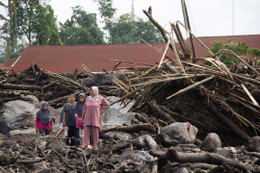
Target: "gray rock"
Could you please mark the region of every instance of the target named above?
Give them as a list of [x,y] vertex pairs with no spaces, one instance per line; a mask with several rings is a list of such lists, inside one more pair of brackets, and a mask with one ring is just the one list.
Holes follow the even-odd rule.
[[48,142],[44,141],[40,141],[36,143],[37,148],[41,148]]
[[149,154],[148,152],[144,151],[135,150],[133,151],[129,150],[125,150],[121,155],[119,158],[120,167],[119,169],[123,172],[128,172],[143,173],[147,173],[151,172],[151,162],[154,161],[154,157]]
[[104,135],[105,140],[106,139],[110,139],[123,140],[132,140],[133,138],[133,136],[131,134],[123,132],[115,132],[111,131],[113,132],[109,132]]
[[55,133],[59,131],[61,127],[59,123],[55,123],[53,127],[52,132]]
[[10,131],[9,134],[10,136],[21,135],[26,135],[24,134],[28,135],[32,135],[36,134],[35,129],[36,128],[29,128],[29,129],[15,130]]
[[8,136],[4,134],[0,133],[0,140],[4,140],[4,139],[8,138]]
[[204,151],[214,152],[218,149],[216,148],[221,148],[222,144],[219,136],[215,133],[209,133],[204,140],[202,144],[201,149]]
[[252,137],[249,141],[248,146],[249,150],[253,151],[260,152],[260,136],[256,136]]
[[20,147],[19,144],[15,144],[11,145],[12,152],[13,151],[18,151]]
[[227,158],[230,158],[231,157],[230,152],[226,149],[222,148],[218,148],[216,152],[218,154],[223,156]]
[[120,163],[121,162],[125,160],[131,160],[139,163],[144,162],[149,162],[154,161],[154,157],[150,155],[147,151],[134,150],[134,151],[129,150],[125,150],[121,155],[119,158]]
[[[102,119],[103,125],[101,128],[101,130],[102,130],[115,127],[118,126],[127,125],[131,125],[132,120],[135,118],[134,115],[134,113],[130,112],[128,112],[134,103],[135,102],[130,102],[125,108],[124,105],[120,105],[120,103],[117,103],[109,107],[109,109],[102,115]],[[111,103],[112,103],[118,100],[120,98],[112,96],[105,98]]]
[[39,103],[39,101],[37,97],[33,95],[24,95],[26,96],[22,96],[22,98],[28,98],[32,100],[31,103],[35,104]]
[[49,169],[50,168],[50,164],[45,161],[43,161],[41,162],[33,163],[32,166],[33,169],[36,170],[40,168],[42,169],[43,168],[48,168]]
[[175,122],[177,123],[173,123],[167,126],[162,129],[161,134],[165,142],[169,144],[174,145],[181,144],[194,143],[198,130],[195,126],[191,125],[190,126],[186,123],[185,123]]
[[4,104],[3,113],[4,111],[2,118],[1,116],[0,122],[5,123],[9,128],[14,129],[19,128],[25,125],[30,127],[34,126],[35,119],[35,115],[37,111],[36,107],[32,104],[21,100],[17,100],[15,101],[11,101]]
[[145,135],[141,136],[133,140],[132,142],[134,146],[143,148],[144,149],[155,149],[157,148],[157,144],[155,140],[149,135]]
[[178,168],[174,170],[174,173],[188,173],[190,172],[186,169],[188,168],[182,167],[180,168]]

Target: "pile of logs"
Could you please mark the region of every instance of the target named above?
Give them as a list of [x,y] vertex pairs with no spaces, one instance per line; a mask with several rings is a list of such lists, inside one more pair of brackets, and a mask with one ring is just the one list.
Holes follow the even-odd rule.
[[[120,101],[127,104],[127,99],[136,99],[136,102],[130,111],[145,113],[159,119],[166,124],[178,121],[184,122],[188,121],[200,128],[200,135],[206,135],[209,131],[214,131],[225,137],[232,136],[237,136],[246,141],[260,132],[260,71],[258,67],[249,64],[244,58],[239,56],[230,50],[223,48],[217,54],[213,54],[207,46],[200,40],[192,34],[190,30],[187,30],[209,52],[210,56],[201,60],[197,64],[195,59],[191,57],[191,51],[185,43],[179,28],[179,24],[182,25],[179,21],[171,24],[179,43],[181,49],[179,49],[173,38],[167,36],[165,31],[152,16],[150,12],[143,10],[150,20],[161,32],[166,42],[166,47],[164,52],[156,49],[157,51],[161,52],[162,56],[160,63],[155,65],[147,70],[135,74],[127,80],[123,81],[114,80],[114,82],[123,95]],[[243,70],[234,64],[230,69],[220,60],[220,56],[231,55],[232,57],[237,58],[247,70]],[[175,57],[170,57],[165,54],[169,47],[174,53]]]
[[82,85],[72,78],[68,78],[62,75],[50,72],[45,70],[41,70],[37,65],[32,65],[31,67],[22,72],[18,73],[5,74],[3,71],[0,78],[0,104],[8,101],[21,99],[22,100],[29,100],[29,98],[24,96],[28,95],[32,95],[36,96],[40,100],[44,100],[48,101],[50,105],[57,107],[62,106],[65,102],[68,97],[68,95],[73,93],[77,94],[80,92],[88,92],[88,88]]

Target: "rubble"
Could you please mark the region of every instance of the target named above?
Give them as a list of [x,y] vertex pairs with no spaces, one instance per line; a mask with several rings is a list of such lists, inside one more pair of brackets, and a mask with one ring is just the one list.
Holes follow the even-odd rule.
[[[136,73],[130,73],[126,78],[111,74],[96,75],[91,72],[83,74],[57,74],[41,69],[36,64],[21,73],[4,74],[0,70],[0,106],[6,107],[1,111],[0,132],[0,170],[4,172],[11,170],[19,170],[19,172],[156,172],[260,172],[259,136],[255,136],[260,132],[260,84],[260,73],[258,68],[249,64],[241,57],[230,51],[223,49],[215,55],[189,30],[185,30],[195,39],[206,48],[210,55],[198,62],[195,56],[191,58],[191,51],[186,44],[179,29],[182,24],[178,21],[171,24],[173,30],[178,40],[178,46],[173,39],[167,36],[165,31],[153,17],[150,11],[143,10],[152,23],[160,30],[166,42],[166,51],[158,50],[162,55],[160,63],[144,69],[136,67]],[[57,120],[53,131],[49,137],[41,137],[35,134],[33,127],[34,115],[36,110],[39,106],[39,101],[48,101],[57,118],[69,94],[83,92],[88,93],[88,86],[98,84],[103,95],[112,96],[107,98],[112,104],[108,111],[101,116],[104,124],[100,132],[99,150],[92,150],[66,146],[64,141],[63,134],[66,128],[59,128]],[[219,57],[228,54],[240,60],[243,65],[247,66],[247,70],[242,70],[235,65],[229,68],[220,61]],[[19,119],[14,123],[10,117],[13,113],[7,109],[10,104],[17,109],[22,105],[26,105],[26,109],[17,111],[14,116]],[[176,55],[175,59],[166,55],[169,47]],[[57,112],[54,108],[59,108]]]
[[0,107],[3,103],[14,100],[32,101],[36,98],[28,96],[29,95],[33,95],[41,101],[48,101],[49,105],[53,106],[56,108],[60,107],[64,105],[69,94],[78,94],[81,92],[88,92],[88,86],[84,85],[84,80],[90,80],[94,77],[98,79],[101,79],[105,82],[96,82],[97,80],[94,81],[93,85],[97,85],[100,89],[100,93],[104,95],[110,95],[117,96],[117,89],[111,85],[111,78],[115,75],[121,79],[124,79],[123,75],[117,74],[112,75],[98,74],[91,75],[87,73],[83,73],[85,78],[82,80],[82,73],[77,74],[73,76],[66,74],[58,74],[42,69],[36,65],[32,65],[31,67],[22,72],[6,74],[4,72],[0,72],[3,73],[0,77]]

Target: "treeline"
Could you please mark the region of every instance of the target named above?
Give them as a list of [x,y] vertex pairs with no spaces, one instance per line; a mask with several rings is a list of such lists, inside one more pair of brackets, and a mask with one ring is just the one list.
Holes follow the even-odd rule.
[[0,21],[1,25],[0,32],[0,62],[3,62],[8,59],[16,59],[25,48],[29,45],[71,45],[94,44],[111,44],[134,43],[140,43],[142,38],[151,43],[162,42],[161,36],[158,30],[148,21],[146,21],[131,14],[124,14],[118,18],[115,18],[116,9],[113,7],[112,0],[97,0],[99,15],[101,16],[104,27],[102,28],[98,25],[96,13],[88,13],[80,6],[73,7],[73,12],[71,17],[64,23],[58,23],[51,6],[47,4],[47,0],[7,0],[5,3],[0,0],[0,6],[6,10],[6,13],[0,15]]

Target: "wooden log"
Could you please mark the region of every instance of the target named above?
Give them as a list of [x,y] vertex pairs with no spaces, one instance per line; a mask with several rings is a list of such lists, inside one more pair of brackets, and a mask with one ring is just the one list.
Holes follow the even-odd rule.
[[57,82],[55,81],[53,81],[43,87],[43,91],[44,91],[57,84]]
[[180,74],[179,71],[169,64],[167,63],[163,63],[163,66],[171,72],[174,73]]
[[170,160],[171,161],[185,163],[189,162],[190,163],[199,162],[213,164],[218,165],[222,165],[227,164],[231,166],[239,169],[244,171],[248,171],[248,170],[255,173],[259,173],[260,171],[260,170],[246,165],[237,161],[229,159],[218,154],[205,152],[201,153],[190,153],[178,152],[172,147],[168,151],[164,152],[166,151],[151,150],[150,153],[152,155],[159,158],[160,159]]
[[35,159],[31,159],[21,158],[23,159],[18,159],[17,158],[16,163],[28,163],[26,164],[31,163],[36,163],[42,161],[42,159],[40,158],[37,159],[33,158]]
[[154,99],[152,99],[152,100],[148,102],[152,109],[156,111],[161,115],[164,120],[165,120],[170,124],[176,122],[176,120],[169,114],[161,109],[159,105],[158,105]]
[[194,83],[191,85],[189,85],[189,86],[182,89],[175,93],[170,96],[169,96],[165,99],[169,99],[177,95],[188,91],[206,82],[216,77],[214,76],[216,75],[213,75],[205,79],[198,82]]
[[100,135],[102,136],[106,133],[112,131],[116,131],[127,132],[131,133],[134,132],[147,131],[151,133],[156,133],[156,130],[152,124],[148,123],[143,123],[145,124],[136,124],[128,126],[121,126],[113,128],[102,130],[100,131]]
[[[169,39],[166,34],[166,30],[153,18],[151,12],[150,14],[147,10],[143,10],[144,13],[148,18],[156,27],[157,28],[158,28],[161,33],[162,36],[166,43],[168,43]],[[172,49],[173,49],[171,45],[168,46]],[[150,9],[152,8],[150,7],[149,7]]]
[[[192,31],[191,30],[190,22],[189,20],[189,16],[187,11],[186,2],[183,0],[182,1],[182,6],[183,14],[186,26],[187,26],[188,30]],[[193,58],[192,61],[194,62],[196,61],[195,46],[194,48],[193,38],[191,33],[189,33],[191,45],[192,47]]]
[[12,84],[6,83],[8,84],[0,84],[1,87],[3,87],[3,89],[10,89],[25,90],[42,90],[42,87],[38,86],[27,85],[19,84]]
[[247,142],[250,140],[250,137],[242,130],[234,123],[224,115],[218,111],[218,110],[214,104],[213,106],[212,102],[209,106],[209,107],[213,113],[221,119],[225,124],[229,126],[232,131],[233,131],[244,140]]
[[[60,97],[56,99],[48,101],[49,105],[54,105],[58,102],[62,101],[63,100],[67,100],[70,95],[65,95],[67,96]],[[73,93],[72,94],[76,95],[80,93],[78,90],[77,92]]]
[[143,122],[144,123],[150,123],[149,118],[148,120],[147,114],[146,116],[143,112],[142,114],[140,113],[136,113],[135,116],[135,118]]

